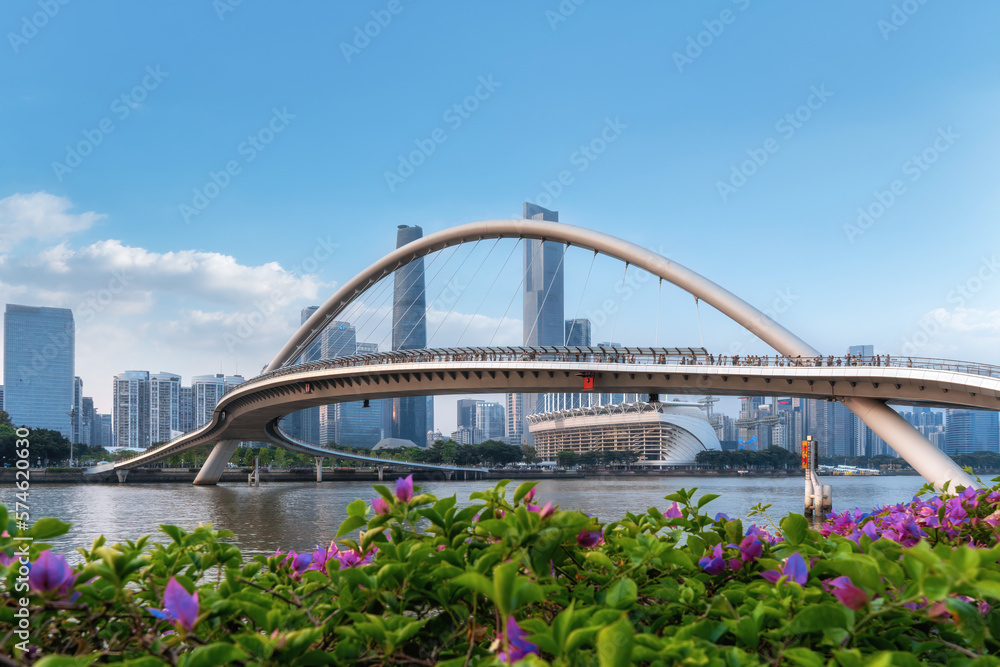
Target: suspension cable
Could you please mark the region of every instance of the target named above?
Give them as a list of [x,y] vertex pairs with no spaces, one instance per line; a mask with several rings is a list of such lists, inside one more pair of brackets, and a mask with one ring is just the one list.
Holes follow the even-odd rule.
[[[428,304],[422,317],[418,319],[411,331],[415,330],[422,319],[427,319],[427,315],[431,309],[441,298],[450,285],[453,285],[456,277],[483,239],[479,239],[475,243],[449,279],[441,289],[436,297]],[[429,343],[429,336],[426,340],[425,345]],[[455,307],[453,303],[452,309]],[[447,312],[445,318],[447,317]]]
[[489,346],[491,346],[495,337],[499,331],[513,301],[520,292],[525,281],[528,270],[530,266],[530,260],[527,262],[518,285],[498,323],[497,327],[490,339]]
[[615,313],[615,318],[613,324],[612,334],[609,343],[614,343],[615,334],[618,316],[620,312],[621,308],[622,294],[623,296],[625,282],[627,275],[627,271],[629,264],[627,261],[625,264],[625,269],[623,275],[622,288],[619,292],[618,306]]
[[700,317],[699,299],[696,295],[694,298],[695,300],[697,317],[698,321],[700,338],[701,340],[701,347],[704,348],[705,344],[703,335],[701,318]]
[[[437,278],[437,277],[448,263],[453,257],[457,251],[458,246],[455,246],[456,250],[451,253],[446,261],[438,270],[432,279],[433,280]],[[424,285],[419,293],[418,300],[420,296],[426,296],[426,287],[428,283],[425,276]],[[381,326],[386,317],[389,313],[393,312],[394,308],[390,308],[376,326],[376,329]],[[404,319],[416,301],[416,299],[409,305],[402,315]],[[392,333],[392,327],[390,327],[389,332],[382,340],[380,343],[380,349],[386,340]],[[439,257],[444,255],[443,251],[435,254],[435,259],[430,263],[433,265]],[[426,268],[430,268],[425,266],[425,272],[426,274]],[[394,273],[400,269],[396,269],[393,273]]]
[[[461,292],[455,300],[451,308],[428,339],[428,347],[430,347],[430,340],[434,338],[439,330],[441,329],[447,319],[457,306],[460,300],[466,292],[466,288],[462,288]],[[479,272],[489,259],[501,238],[497,238],[484,259],[478,263],[475,270],[466,287],[472,284]],[[474,317],[475,313],[471,316]]]
[[[596,258],[599,253],[595,250],[589,268],[574,317],[573,324],[571,325],[570,332],[568,333],[564,342],[567,346],[569,344],[569,340],[575,328],[577,320],[579,319],[579,314],[582,303]],[[591,343],[588,340],[588,345]]]
[[662,287],[662,283],[663,279],[660,277],[658,286],[657,309],[656,324],[656,328],[654,340],[654,345],[658,348],[658,338],[660,318],[661,303]]
[[[500,270],[498,271],[491,284],[484,294],[472,318],[471,317],[462,333],[459,337],[456,345],[460,344],[462,339],[469,328],[475,316],[480,310],[491,292],[503,270],[508,264],[512,256],[519,246],[522,239],[518,238],[517,242],[513,245],[511,252],[506,259]],[[496,242],[499,242],[499,237]]]

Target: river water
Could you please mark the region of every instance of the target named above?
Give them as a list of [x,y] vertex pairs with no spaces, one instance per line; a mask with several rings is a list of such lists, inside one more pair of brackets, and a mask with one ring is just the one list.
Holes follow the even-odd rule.
[[[174,524],[190,530],[203,521],[235,533],[234,541],[247,556],[259,553],[273,553],[276,548],[302,550],[329,543],[346,514],[345,505],[359,497],[369,502],[375,494],[369,482],[270,483],[254,489],[237,483],[204,488],[187,484],[85,485],[34,485],[30,490],[29,506],[32,520],[49,515],[74,524],[69,534],[53,542],[58,550],[69,555],[77,547],[89,548],[96,537],[106,535],[109,544],[152,533],[156,542],[170,539],[158,532],[160,524]],[[797,476],[790,478],[720,478],[708,477],[543,479],[537,487],[537,499],[543,504],[550,501],[564,509],[576,509],[608,521],[622,518],[626,512],[640,513],[653,506],[663,511],[670,505],[662,497],[680,488],[698,488],[698,492],[723,494],[704,508],[709,515],[722,511],[733,518],[745,518],[755,503],[771,503],[769,515],[776,520],[790,511],[803,511],[803,479]],[[924,482],[921,477],[825,477],[823,482],[833,484],[834,511],[859,507],[867,511],[877,506],[909,501]],[[423,483],[423,490],[441,497],[456,494],[460,504],[469,504],[469,493],[492,487],[493,481],[430,481]],[[15,488],[0,488],[0,502],[13,509]],[[517,483],[513,481],[507,494],[510,498]]]

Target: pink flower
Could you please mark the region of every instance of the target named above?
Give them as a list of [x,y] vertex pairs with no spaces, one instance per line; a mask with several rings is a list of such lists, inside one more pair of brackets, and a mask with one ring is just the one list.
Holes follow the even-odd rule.
[[534,512],[539,514],[541,519],[546,519],[550,517],[554,514],[555,510],[553,507],[551,501],[544,506],[545,507],[540,508],[536,505],[528,505],[527,507],[528,511]]
[[398,500],[405,503],[412,499],[414,491],[413,488],[413,477],[412,474],[404,478],[397,479],[395,493]]
[[683,514],[676,500],[669,509],[664,513],[664,517],[669,519],[672,518],[682,518]]
[[372,499],[372,507],[374,511],[377,515],[384,515],[390,513],[390,508],[388,502],[384,499],[380,497]]
[[868,604],[869,600],[867,593],[859,587],[854,586],[849,577],[845,576],[841,576],[825,582],[831,588],[834,595],[844,606],[856,611]]
[[523,499],[526,504],[532,502],[535,497],[536,491],[535,487],[533,487],[524,495]]

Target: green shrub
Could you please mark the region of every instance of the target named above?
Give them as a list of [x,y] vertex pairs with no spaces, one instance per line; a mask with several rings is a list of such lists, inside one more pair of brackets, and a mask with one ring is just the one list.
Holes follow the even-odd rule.
[[[123,663],[129,665],[314,665],[331,664],[486,665],[523,659],[524,664],[583,665],[1000,665],[1000,546],[1000,489],[971,490],[882,509],[869,515],[843,512],[816,529],[797,513],[763,527],[702,513],[714,496],[683,490],[665,497],[672,503],[665,514],[654,508],[606,524],[579,512],[534,505],[534,482],[521,484],[511,493],[505,480],[490,490],[471,494],[471,506],[416,492],[409,477],[392,491],[380,485],[371,504],[355,500],[331,545],[310,553],[283,553],[246,559],[228,539],[232,534],[203,525],[191,531],[163,524],[164,543],[152,543],[147,536],[110,546],[100,537],[72,569],[44,543],[70,529],[57,519],[42,519],[23,532],[1,507],[0,522],[14,537],[0,537],[0,576],[10,594],[0,601],[1,650],[18,662],[44,666]],[[19,590],[17,548],[29,543],[30,593]],[[17,635],[20,597],[26,598],[30,628]]]

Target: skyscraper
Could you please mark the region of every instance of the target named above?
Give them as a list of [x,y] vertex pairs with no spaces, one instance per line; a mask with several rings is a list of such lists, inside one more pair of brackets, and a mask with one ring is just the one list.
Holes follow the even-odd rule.
[[[530,240],[524,242],[524,278],[522,299],[523,317],[523,345],[528,346],[562,346],[565,342],[563,254],[567,248],[558,242]],[[558,223],[558,212],[549,210],[526,201],[523,205],[523,218]],[[530,415],[544,410],[544,396],[537,394],[523,394],[522,399],[523,412],[522,422]],[[522,423],[522,440],[527,444],[532,444],[532,437],[526,423]]]
[[72,437],[71,415],[74,403],[75,327],[72,311],[68,309],[40,307],[7,304],[4,325],[4,404],[13,424],[56,430],[68,438]]
[[[424,262],[422,257],[396,270],[394,278],[392,342],[394,350],[420,349],[426,347],[426,308]],[[417,396],[393,398],[389,418],[391,425],[391,437],[411,440],[418,446],[424,446],[427,440],[428,424],[428,413],[434,405],[429,397]],[[401,225],[397,228],[397,249],[422,237],[422,227]]]
[[94,445],[96,442],[94,431],[94,424],[96,420],[96,412],[92,397],[82,397],[82,403],[81,436],[81,443],[87,445]]
[[955,409],[948,409],[946,413],[945,438],[945,453],[951,455],[967,454],[979,451],[1000,452],[1000,426],[998,426],[998,412],[990,411]]
[[586,347],[591,345],[591,323],[589,319],[583,318],[566,320],[564,324],[565,332],[565,345]]
[[73,404],[71,416],[71,421],[72,435],[70,439],[72,443],[80,443],[84,442],[83,435],[83,380],[78,376],[74,376],[74,387]]
[[457,428],[474,428],[476,419],[476,405],[482,401],[475,399],[459,399],[456,404],[457,414],[457,418],[456,422]]
[[145,449],[150,445],[149,432],[149,371],[126,371],[114,376],[112,416],[113,414],[113,433],[112,446],[134,449]]

